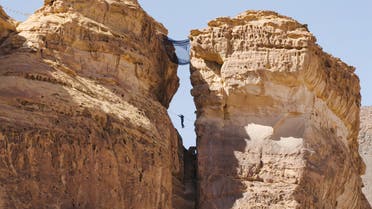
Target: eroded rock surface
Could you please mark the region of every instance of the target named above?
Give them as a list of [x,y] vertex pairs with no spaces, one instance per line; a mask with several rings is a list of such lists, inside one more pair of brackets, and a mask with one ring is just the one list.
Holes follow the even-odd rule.
[[5,38],[6,39],[11,33],[15,32],[16,28],[16,22],[13,20],[6,14],[0,4],[0,47]]
[[162,35],[167,33],[166,29],[146,14],[135,0],[122,1],[108,0],[104,1],[94,0],[81,1],[71,0],[45,1],[45,6],[17,27],[18,33],[8,33],[15,29],[1,12],[0,29],[2,44],[0,50],[0,208],[74,208],[171,209],[173,192],[172,178],[183,169],[178,158],[178,149],[182,146],[167,114],[166,109],[178,86],[178,79],[176,75],[176,65],[169,62],[162,41]]
[[372,107],[363,107],[362,106],[360,115],[361,121],[359,136],[359,144],[360,142],[359,152],[367,166],[366,167],[366,172],[364,176],[362,176],[364,186],[363,191],[366,197],[366,198],[369,202],[369,204],[372,204]]
[[359,81],[352,67],[324,52],[316,43],[315,37],[308,31],[307,27],[290,18],[266,11],[248,11],[234,18],[220,18],[210,21],[207,28],[191,31],[191,68],[194,100],[197,108],[197,120],[196,124],[198,153],[199,209],[278,208],[339,208],[349,209],[362,207],[362,183],[360,175],[364,173],[365,167],[358,153],[358,140],[360,97]]

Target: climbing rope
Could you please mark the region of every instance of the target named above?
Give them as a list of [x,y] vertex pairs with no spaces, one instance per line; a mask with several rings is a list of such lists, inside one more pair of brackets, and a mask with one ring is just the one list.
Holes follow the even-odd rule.
[[[174,112],[169,109],[168,108],[168,113],[169,111],[172,115],[176,116],[181,115]],[[188,121],[193,123],[195,121],[193,120],[188,117],[184,116],[184,119]]]
[[[191,123],[192,125],[194,122],[194,120],[193,120],[188,117],[184,116],[185,123],[187,121]],[[169,113],[175,116],[179,117],[181,114],[178,114],[169,109],[168,108],[168,113]]]

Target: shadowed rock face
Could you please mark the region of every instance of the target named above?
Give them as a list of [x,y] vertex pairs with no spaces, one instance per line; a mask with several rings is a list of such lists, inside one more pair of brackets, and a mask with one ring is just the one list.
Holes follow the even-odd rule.
[[351,67],[321,50],[312,34],[302,25],[292,19],[273,12],[259,11],[248,11],[234,18],[218,18],[210,22],[207,28],[191,31],[191,78],[193,86],[192,92],[198,113],[196,123],[198,154],[198,172],[199,200],[198,205],[200,209],[277,208],[360,208],[362,204],[361,180],[360,175],[364,173],[365,167],[358,153],[358,138],[360,98],[359,80]]
[[362,157],[367,166],[365,175],[363,176],[362,177],[364,186],[363,191],[366,197],[366,198],[369,202],[369,204],[372,204],[372,107],[362,107],[361,110],[360,116],[361,120],[359,136],[359,142],[360,146],[359,149],[360,154]]
[[45,6],[17,27],[18,33],[9,33],[16,29],[1,11],[0,30],[1,42],[0,59],[0,208],[76,208],[171,209],[173,192],[172,177],[183,170],[177,153],[181,144],[168,116],[166,110],[170,101],[178,86],[175,65],[168,61],[166,52],[161,41],[162,35],[167,33],[166,29],[146,14],[135,1],[107,1],[89,0],[85,1],[56,0],[45,2]]

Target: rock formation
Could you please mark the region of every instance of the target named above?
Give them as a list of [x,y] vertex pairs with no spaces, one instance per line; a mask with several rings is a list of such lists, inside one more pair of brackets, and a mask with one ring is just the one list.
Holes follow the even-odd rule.
[[324,52],[316,43],[315,37],[308,31],[307,27],[290,18],[266,11],[248,11],[234,18],[218,18],[210,22],[207,28],[191,31],[191,76],[193,87],[192,92],[197,109],[197,119],[196,126],[197,134],[199,209],[278,208],[330,208],[349,209],[362,207],[361,176],[366,168],[358,153],[358,137],[360,97],[359,81],[354,72],[354,68]]
[[[169,61],[168,55],[173,53],[173,48],[162,43],[167,30],[145,13],[135,0],[45,0],[44,6],[26,21],[18,25],[0,9],[0,208],[42,208],[193,209],[197,198],[197,209],[277,208],[336,208],[343,209],[370,208],[361,192],[362,182],[360,176],[366,170],[358,152],[358,137],[360,97],[359,81],[354,72],[354,68],[323,52],[306,26],[273,12],[246,12],[234,18],[219,18],[210,22],[208,28],[191,32],[192,50],[191,68],[194,99],[197,107],[198,159],[194,149],[184,150],[181,140],[165,111],[178,87],[175,64]],[[368,163],[370,156],[368,125],[362,125],[361,140],[361,151]],[[368,171],[365,180],[365,194],[370,198],[369,192]],[[194,192],[197,166],[198,192]]]
[[15,32],[16,28],[16,22],[9,17],[4,11],[0,5],[0,45],[11,33]]
[[372,204],[372,107],[362,107],[361,110],[360,116],[361,120],[359,136],[359,143],[360,145],[359,152],[367,166],[366,168],[366,172],[364,176],[362,176],[364,186],[363,191],[366,197],[369,202],[369,204]]
[[163,34],[167,33],[166,29],[145,13],[135,0],[107,1],[93,0],[80,1],[72,0],[46,0],[44,6],[28,19],[17,27],[5,14],[0,10],[0,198],[0,209],[17,208],[75,208],[172,209],[172,200],[178,195],[173,192],[174,182],[183,182],[182,159],[178,158],[178,151],[182,145],[166,111],[169,103],[178,86],[178,79],[176,75],[176,65],[168,61],[167,54],[162,42]]

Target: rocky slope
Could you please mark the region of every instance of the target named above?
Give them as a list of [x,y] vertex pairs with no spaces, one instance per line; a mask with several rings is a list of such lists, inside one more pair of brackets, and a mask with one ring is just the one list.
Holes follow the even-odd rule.
[[307,27],[290,18],[266,11],[248,11],[234,18],[218,18],[210,22],[207,28],[191,31],[191,76],[193,87],[192,92],[197,109],[198,182],[200,195],[198,205],[200,209],[277,208],[339,208],[349,209],[362,207],[361,176],[366,168],[358,153],[358,137],[360,98],[359,80],[354,73],[354,68],[324,52],[316,43],[315,37],[308,31]]
[[372,204],[372,107],[363,107],[362,106],[360,115],[361,121],[359,137],[359,143],[360,145],[359,152],[367,166],[365,175],[363,177],[362,175],[364,187],[363,191],[366,197],[370,204]]
[[178,151],[183,148],[176,131],[173,127],[166,111],[169,103],[178,86],[178,79],[176,75],[176,65],[168,61],[167,54],[162,41],[163,35],[167,33],[166,29],[146,14],[135,0],[89,0],[85,1],[67,0],[46,0],[44,6],[16,29],[15,25],[1,10],[0,18],[0,208],[116,208],[173,209],[172,200],[178,195],[173,192],[174,183],[183,184],[183,160],[179,158]]

